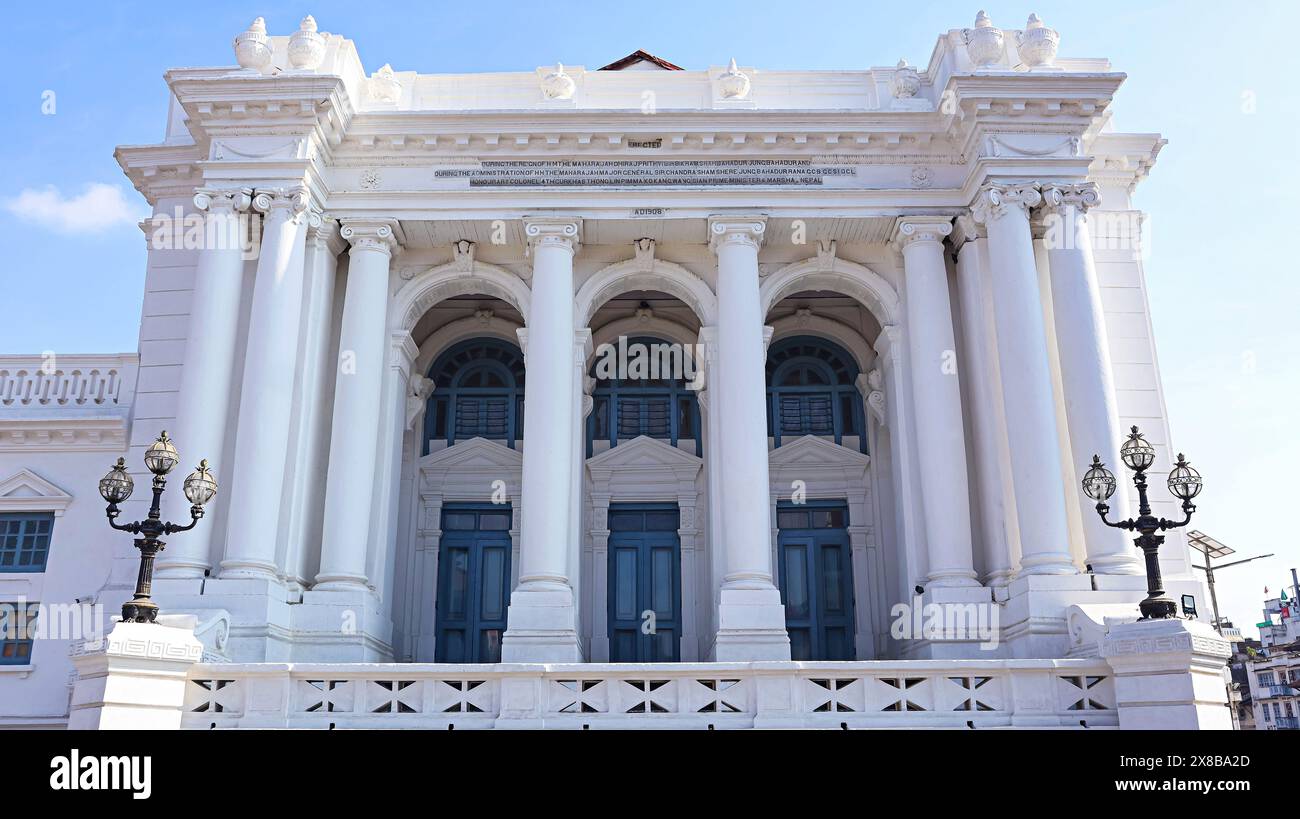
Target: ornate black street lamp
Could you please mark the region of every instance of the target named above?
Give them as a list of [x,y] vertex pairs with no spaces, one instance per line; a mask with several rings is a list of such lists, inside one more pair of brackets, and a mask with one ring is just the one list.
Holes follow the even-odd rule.
[[154,476],[152,482],[152,502],[146,520],[120,525],[115,521],[120,512],[118,505],[129,498],[134,488],[133,480],[127,472],[125,458],[119,458],[113,468],[99,483],[99,491],[108,504],[106,512],[112,529],[142,535],[133,541],[142,554],[134,598],[122,606],[122,618],[124,622],[150,623],[155,621],[158,608],[150,599],[154,557],[166,546],[159,536],[193,529],[204,513],[203,507],[217,492],[217,483],[209,471],[206,459],[184,481],[183,492],[191,504],[191,522],[185,526],[161,521],[160,502],[166,483],[166,476],[179,461],[179,455],[164,430],[144,454],[145,465]]
[[1116,478],[1096,456],[1082,481],[1083,492],[1096,502],[1096,509],[1106,526],[1139,532],[1134,542],[1144,552],[1148,590],[1147,597],[1139,604],[1143,619],[1167,619],[1176,615],[1176,602],[1165,596],[1158,559],[1158,549],[1166,537],[1155,533],[1186,526],[1196,509],[1192,501],[1202,490],[1202,477],[1180,454],[1173,470],[1168,474],[1167,485],[1171,493],[1182,501],[1183,521],[1172,521],[1152,516],[1147,494],[1146,471],[1154,464],[1155,450],[1142,436],[1137,426],[1132,426],[1129,438],[1121,447],[1120,456],[1125,465],[1134,472],[1134,483],[1139,493],[1139,517],[1111,523],[1106,517],[1110,509],[1106,502],[1116,490]]

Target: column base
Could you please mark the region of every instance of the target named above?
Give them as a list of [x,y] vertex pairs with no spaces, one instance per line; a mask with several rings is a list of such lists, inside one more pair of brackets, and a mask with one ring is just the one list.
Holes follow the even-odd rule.
[[1231,653],[1231,645],[1205,623],[1172,618],[1119,624],[1111,627],[1102,642],[1102,654],[1115,672],[1115,691],[1121,729],[1156,730],[1232,730],[1223,673]]
[[1022,558],[1020,565],[1019,575],[1053,575],[1062,576],[1079,574],[1079,570],[1072,562],[1068,555],[1054,554],[1047,554]]
[[209,564],[195,561],[161,562],[156,564],[153,576],[155,580],[162,579],[195,579],[207,576],[211,568]]
[[923,595],[911,598],[907,620],[898,619],[890,624],[891,632],[905,634],[901,656],[905,659],[989,659],[1006,656],[1001,631],[1001,607],[994,602],[992,589],[978,586],[969,587],[927,586]]
[[790,641],[785,626],[785,611],[780,599],[780,591],[769,584],[766,588],[723,588],[720,593],[718,620],[719,626],[713,649],[713,660],[719,662],[786,661],[791,659]]
[[223,579],[256,579],[278,581],[278,567],[273,564],[256,561],[226,560],[220,564],[221,571],[219,577]]
[[1144,567],[1137,557],[1124,554],[1116,554],[1086,559],[1087,564],[1092,568],[1093,573],[1099,576],[1116,576],[1123,577],[1136,576],[1145,579],[1145,571]]
[[576,628],[576,613],[572,589],[566,584],[521,582],[512,593],[507,616],[507,629],[502,640],[502,662],[577,663],[583,660]]
[[1006,647],[1006,656],[1017,659],[1042,659],[1067,657],[1070,645],[1070,637],[1066,624],[1067,609],[1073,604],[1095,599],[1091,576],[1076,574],[1030,574],[1017,575],[1006,587],[1007,598],[1002,611],[1001,635]]
[[318,591],[358,591],[363,592],[370,589],[366,576],[354,575],[318,575],[311,589]]

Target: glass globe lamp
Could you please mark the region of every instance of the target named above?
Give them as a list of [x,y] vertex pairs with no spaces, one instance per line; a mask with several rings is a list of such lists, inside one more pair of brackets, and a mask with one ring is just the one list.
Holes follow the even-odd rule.
[[1171,494],[1183,501],[1190,501],[1200,493],[1203,487],[1203,482],[1199,472],[1195,469],[1185,460],[1184,455],[1180,453],[1174,468],[1169,474],[1167,484]]
[[1090,498],[1098,503],[1103,503],[1113,495],[1116,489],[1116,480],[1114,474],[1100,461],[1098,456],[1094,455],[1093,463],[1082,480],[1082,487],[1085,494]]
[[1140,432],[1137,426],[1133,426],[1129,438],[1121,447],[1120,453],[1122,461],[1130,470],[1141,471],[1148,469],[1155,461],[1155,449],[1144,437]]
[[147,468],[155,475],[162,476],[170,472],[180,460],[176,449],[164,430],[157,439],[146,451],[144,455],[144,461]]
[[203,458],[195,471],[191,472],[184,481],[183,490],[186,497],[193,505],[200,507],[206,505],[217,492],[217,482],[209,470],[207,460]]
[[123,502],[131,496],[134,486],[133,480],[127,472],[124,458],[119,457],[116,463],[112,468],[99,482],[99,490],[102,497],[110,504],[118,504]]

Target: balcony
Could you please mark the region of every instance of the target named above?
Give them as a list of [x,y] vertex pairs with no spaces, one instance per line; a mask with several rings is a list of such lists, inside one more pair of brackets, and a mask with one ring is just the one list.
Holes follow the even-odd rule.
[[1259,700],[1283,697],[1295,697],[1300,696],[1300,691],[1289,685],[1259,685]]
[[1029,727],[1116,728],[1118,724],[1112,671],[1103,661],[1055,660],[884,661],[827,663],[780,662],[649,664],[505,664],[483,665],[397,664],[199,664],[188,678],[182,727],[190,729],[237,728],[393,728],[458,729],[523,728],[593,729],[608,728],[1008,728]]
[[1291,716],[1293,717],[1280,717],[1273,721],[1273,728],[1276,730],[1300,730],[1300,717]]

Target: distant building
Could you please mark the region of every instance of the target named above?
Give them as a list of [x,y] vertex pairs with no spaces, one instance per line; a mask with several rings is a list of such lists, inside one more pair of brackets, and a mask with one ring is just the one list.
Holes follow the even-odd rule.
[[1295,603],[1296,572],[1292,569],[1293,584],[1291,597],[1283,590],[1280,597],[1265,601],[1264,620],[1258,624],[1261,639],[1258,647],[1245,663],[1255,727],[1266,730],[1300,729],[1300,624],[1300,614]]

